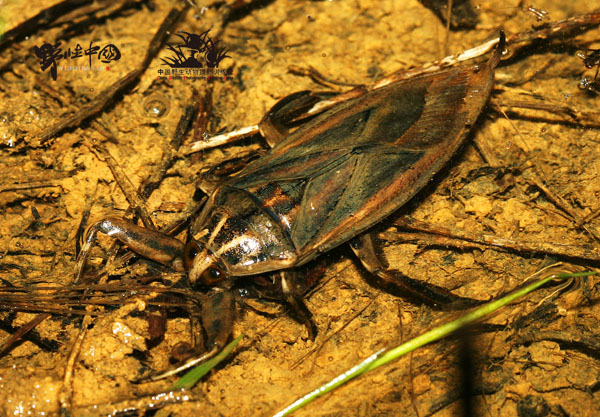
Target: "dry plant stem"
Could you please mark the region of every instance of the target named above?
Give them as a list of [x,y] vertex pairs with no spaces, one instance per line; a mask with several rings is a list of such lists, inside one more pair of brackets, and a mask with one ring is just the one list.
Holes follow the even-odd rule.
[[576,258],[591,261],[600,261],[600,253],[596,250],[574,245],[567,245],[549,242],[526,242],[485,234],[475,234],[456,229],[452,229],[430,224],[407,217],[403,217],[394,220],[393,225],[404,229],[422,233],[412,234],[404,233],[397,235],[401,241],[418,241],[443,246],[452,246],[461,248],[468,247],[474,247],[480,249],[495,248],[520,252],[539,253],[568,258]]
[[6,352],[12,345],[20,340],[26,334],[31,330],[32,330],[39,324],[46,319],[52,315],[47,313],[43,313],[37,315],[31,320],[27,323],[23,325],[14,333],[6,340],[0,345],[0,356]]
[[87,328],[91,324],[92,320],[91,316],[84,316],[80,331],[73,347],[70,353],[66,364],[63,385],[59,393],[59,411],[61,416],[67,417],[71,415],[73,387],[73,375],[75,362],[80,352],[83,341],[87,332]]
[[134,412],[138,412],[138,415],[145,415],[144,413],[151,410],[157,410],[171,404],[178,404],[188,402],[193,402],[203,400],[202,396],[190,390],[181,389],[148,395],[134,399],[128,399],[105,404],[101,404],[85,406],[75,406],[71,408],[72,416],[105,417],[115,417],[123,415],[129,415]]
[[139,7],[145,0],[122,0],[118,1],[112,0],[96,0],[87,5],[82,7],[70,13],[61,15],[52,25],[56,25],[68,23],[72,25],[61,32],[60,37],[61,39],[69,35],[73,30],[72,26],[78,24],[84,27],[91,22],[115,17],[115,15],[132,8]]
[[74,9],[81,7],[87,3],[90,3],[90,0],[76,0],[74,1],[63,1],[55,4],[41,11],[36,15],[17,26],[5,32],[0,40],[0,48],[5,48],[14,40],[32,33],[40,29],[53,22]]
[[21,182],[3,185],[0,186],[0,192],[13,191],[33,189],[38,188],[57,187],[61,187],[61,179],[54,179],[50,180],[33,181],[24,183]]
[[130,205],[140,217],[146,228],[156,230],[154,223],[150,217],[145,202],[138,193],[134,186],[116,160],[110,153],[109,151],[97,142],[96,144],[86,144],[96,155],[100,159],[104,161],[108,166],[113,174],[115,180],[123,192]]
[[206,140],[195,142],[181,148],[181,154],[186,155],[203,150],[212,148],[235,142],[259,133],[259,129],[258,125],[254,125],[238,129],[234,131],[219,135],[214,136]]
[[[533,101],[496,99],[492,99],[492,106],[500,113],[502,113],[501,107],[508,108],[515,108],[539,110],[554,114],[557,114],[565,116],[561,120],[555,122],[577,123],[577,126],[594,127],[600,127],[600,112],[596,111],[578,109],[573,107]],[[506,88],[498,88],[498,90],[506,91]]]
[[[559,21],[546,23],[542,27],[518,33],[508,38],[507,41],[508,45],[527,42],[539,39],[547,39],[573,30],[580,31],[587,30],[600,23],[600,12],[596,11],[591,13],[576,16],[564,19]],[[508,57],[512,56],[518,49],[516,48],[509,52]]]
[[137,193],[141,198],[146,199],[150,197],[152,193],[161,183],[167,171],[172,165],[177,152],[181,145],[184,137],[196,114],[196,110],[199,105],[197,96],[191,104],[186,106],[174,132],[170,143],[163,148],[163,156],[158,167],[153,170],[147,178],[143,180],[138,189]]
[[[94,1],[88,0],[67,0],[55,4],[39,12],[38,14],[5,32],[0,40],[0,49],[6,49],[14,41],[18,40],[26,36],[30,36],[39,31],[47,29],[51,25],[54,27],[67,23],[69,24],[67,28],[63,30],[56,36],[56,40],[66,39],[72,32],[74,26],[87,27],[95,22],[104,20],[118,15],[122,12],[137,6],[145,0],[98,0]],[[14,61],[12,62],[22,62],[22,60]],[[22,52],[30,52],[24,50]],[[22,54],[21,58],[26,54]]]
[[[93,311],[85,310],[86,306],[92,306],[119,305],[131,303],[131,296],[127,296],[127,292],[134,293],[136,297],[142,297],[150,299],[145,302],[149,305],[159,305],[169,307],[180,307],[190,309],[189,302],[198,301],[197,294],[191,290],[150,286],[147,282],[137,281],[133,283],[99,284],[92,284],[86,283],[78,285],[25,287],[0,286],[0,296],[6,309],[19,311],[46,312],[67,315],[72,314],[97,316],[106,314],[103,310],[97,309]],[[159,294],[171,294],[175,296],[172,302],[163,300],[153,301],[151,300]],[[99,281],[106,280],[103,275]]]
[[108,103],[110,103],[115,96],[130,86],[142,73],[138,70],[133,70],[111,86],[104,90],[95,98],[78,112],[57,123],[53,126],[43,131],[40,136],[40,142],[42,146],[50,139],[67,129],[78,126],[85,120],[102,112]]
[[566,335],[560,331],[545,330],[543,331],[538,331],[522,332],[516,336],[515,343],[520,344],[526,344],[534,342],[547,340],[550,341],[562,342],[570,344],[576,344],[581,346],[589,352],[596,352],[596,354],[600,354],[600,338],[592,333],[586,334],[570,334]]
[[444,68],[480,57],[492,51],[499,41],[499,38],[493,38],[487,42],[458,54],[447,56],[443,59],[426,64],[420,67],[408,70],[399,71],[377,82],[373,87],[373,89],[381,88],[397,81],[413,78],[422,75],[438,71]]
[[[600,207],[598,207],[598,208],[594,210],[589,214],[586,216],[581,220],[582,224],[587,223],[600,215]],[[578,223],[577,226],[580,226]]]
[[168,170],[173,164],[177,151],[181,145],[184,137],[196,114],[196,109],[199,103],[195,101],[190,105],[186,106],[174,132],[170,144],[163,149],[164,156],[161,159],[160,164],[147,178],[143,180],[138,189],[138,194],[145,199],[149,198],[153,191],[158,188]]
[[[569,215],[575,226],[579,225],[594,238],[600,242],[600,234],[593,228],[585,224],[582,217],[578,215],[567,201],[559,195],[554,193],[539,177],[534,175],[529,178],[527,178],[530,182],[542,190],[547,197],[559,208]],[[539,168],[535,169],[536,173],[540,172]]]
[[196,117],[193,126],[192,142],[196,142],[208,135],[208,124],[210,115],[212,112],[212,86],[210,83],[205,89],[204,94],[201,94],[200,91],[196,91],[194,95],[197,106]]

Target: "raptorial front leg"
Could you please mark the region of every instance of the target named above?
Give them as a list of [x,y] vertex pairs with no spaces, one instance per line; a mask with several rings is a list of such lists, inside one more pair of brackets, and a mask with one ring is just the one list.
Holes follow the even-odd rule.
[[184,360],[168,369],[145,375],[133,382],[140,383],[150,381],[155,381],[169,377],[199,365],[208,360],[220,352],[225,346],[230,337],[235,317],[235,304],[232,292],[219,289],[212,289],[203,302],[201,308],[201,314],[202,324],[206,334],[206,340],[205,349],[196,346],[195,352],[190,355]]
[[485,302],[478,300],[459,296],[441,287],[421,281],[413,279],[396,270],[391,270],[377,255],[378,251],[375,244],[373,237],[370,233],[365,233],[352,240],[350,246],[366,270],[379,280],[378,284],[383,286],[386,290],[396,290],[412,298],[436,307],[454,309],[463,309],[470,308]]
[[98,232],[108,235],[117,239],[132,250],[146,258],[162,263],[171,267],[178,271],[183,271],[184,269],[182,258],[184,244],[178,240],[166,234],[157,231],[144,228],[126,220],[109,217],[96,223],[88,229],[87,236],[78,257],[76,271],[75,282],[79,281],[83,274],[84,267],[91,247],[95,241]]

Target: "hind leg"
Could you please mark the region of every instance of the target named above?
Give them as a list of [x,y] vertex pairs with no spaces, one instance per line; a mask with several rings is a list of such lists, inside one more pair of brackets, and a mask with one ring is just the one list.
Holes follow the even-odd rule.
[[399,271],[389,269],[388,263],[376,254],[382,252],[378,249],[375,240],[371,233],[366,233],[357,237],[351,241],[351,248],[367,271],[375,277],[378,285],[389,291],[398,292],[409,297],[436,307],[454,309],[466,309],[483,303],[483,301],[473,299],[459,296],[438,286],[411,278],[403,274]]

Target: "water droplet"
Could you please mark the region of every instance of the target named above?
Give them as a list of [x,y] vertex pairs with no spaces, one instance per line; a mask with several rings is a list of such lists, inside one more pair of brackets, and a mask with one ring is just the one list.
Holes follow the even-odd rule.
[[580,80],[579,85],[578,85],[580,89],[589,89],[591,85],[591,84],[590,80],[586,77],[585,77]]
[[326,53],[322,53],[322,57],[326,57]]
[[36,107],[32,106],[29,106],[25,111],[24,117],[23,118],[23,122],[27,124],[35,122],[40,120],[40,116],[39,111]]
[[143,107],[144,114],[149,117],[155,118],[159,118],[163,117],[167,114],[169,110],[169,106],[170,102],[166,97],[158,93],[154,93],[149,96],[144,100]]

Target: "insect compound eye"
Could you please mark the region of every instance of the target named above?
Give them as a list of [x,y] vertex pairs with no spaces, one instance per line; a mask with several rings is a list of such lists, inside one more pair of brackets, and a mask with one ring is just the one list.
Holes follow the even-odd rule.
[[202,283],[206,285],[213,285],[221,281],[226,278],[225,272],[219,267],[215,265],[211,265],[202,273],[201,278]]
[[184,265],[187,271],[191,268],[194,258],[199,254],[200,250],[198,244],[192,241],[188,243],[187,243],[184,250],[183,257]]

